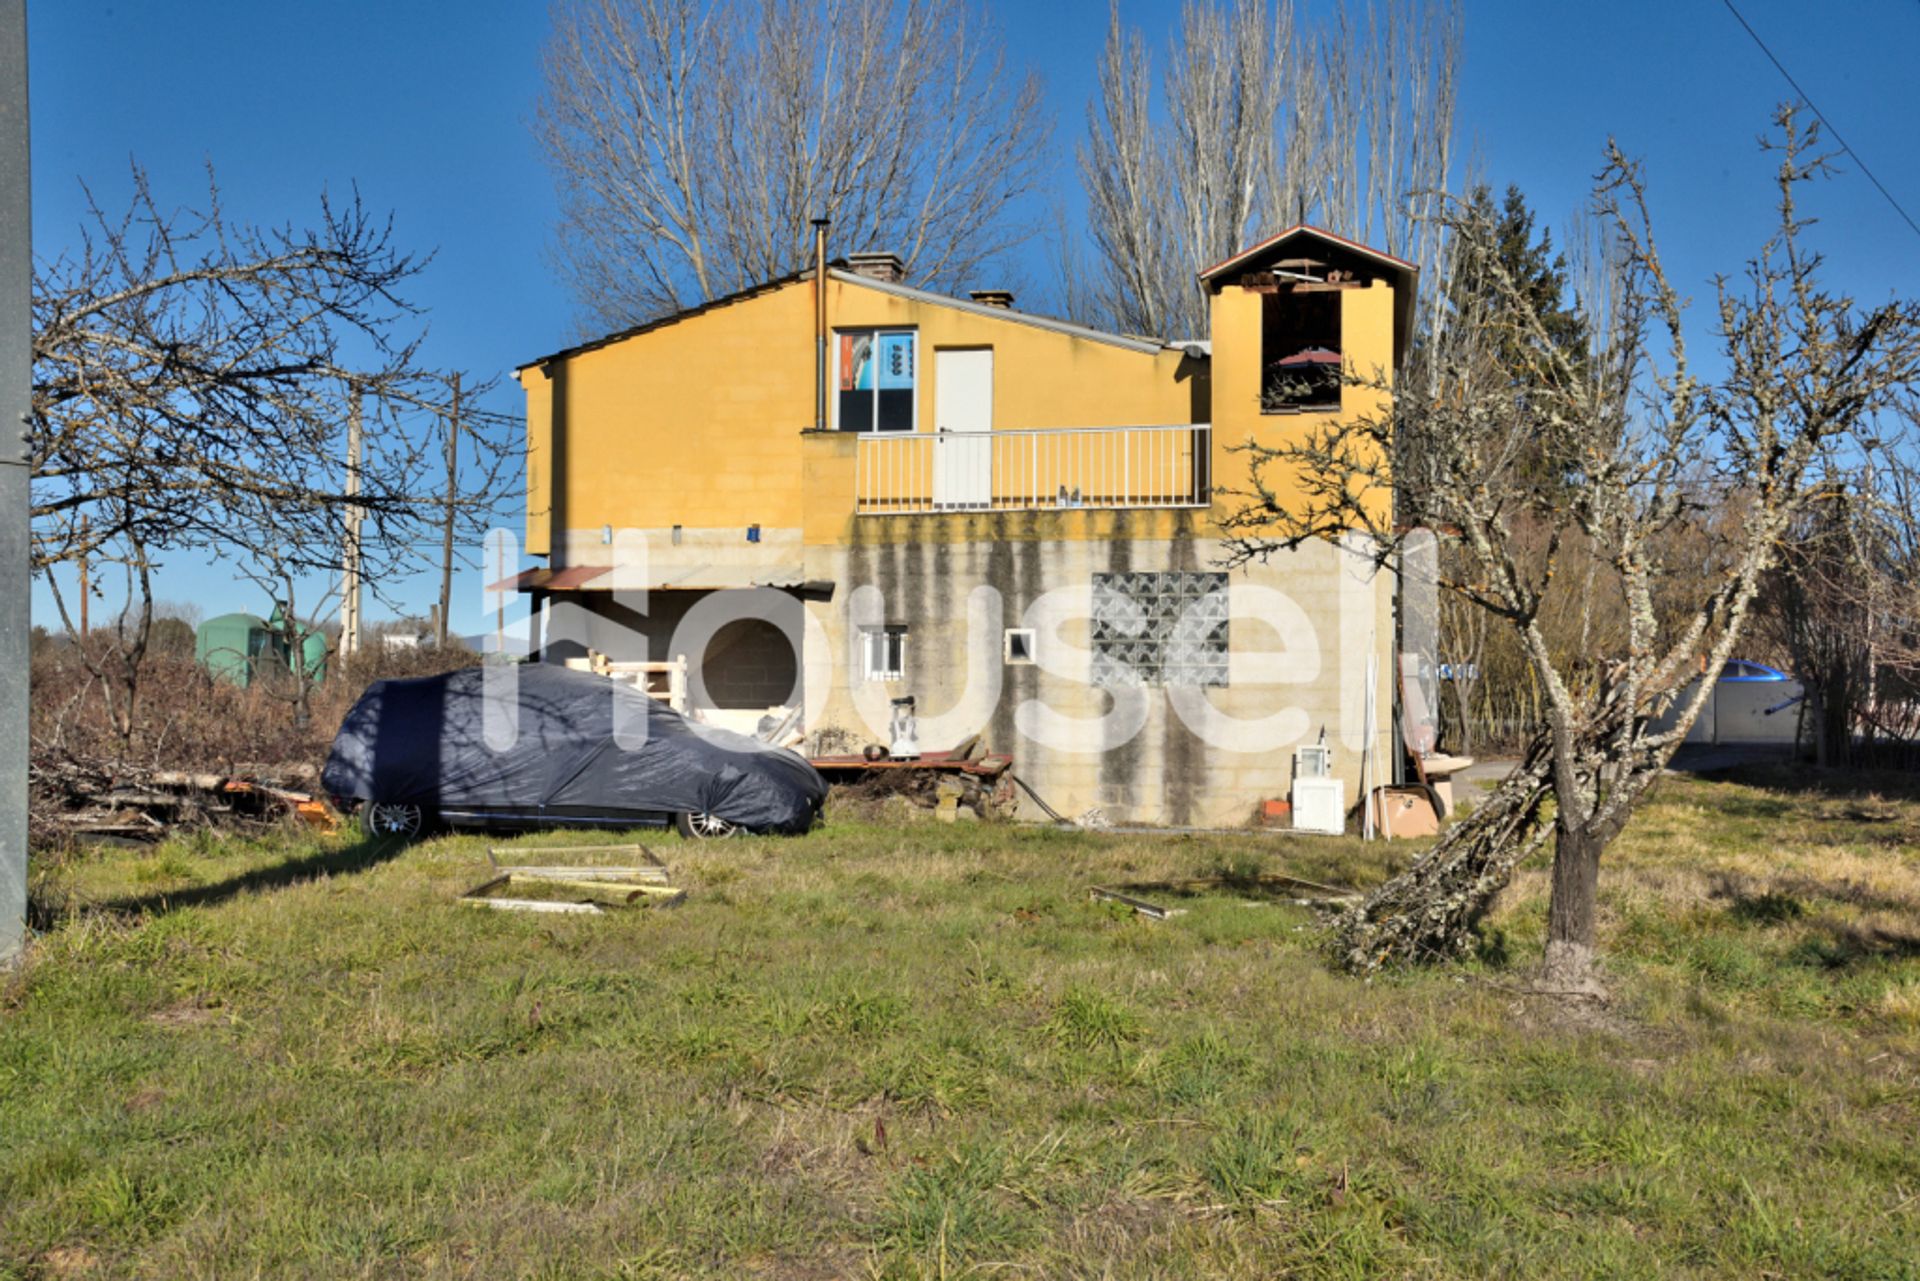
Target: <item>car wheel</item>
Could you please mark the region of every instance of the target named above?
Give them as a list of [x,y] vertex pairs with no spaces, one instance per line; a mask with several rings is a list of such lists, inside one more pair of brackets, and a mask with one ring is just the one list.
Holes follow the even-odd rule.
[[392,838],[411,840],[419,836],[425,826],[425,817],[420,805],[403,802],[384,802],[374,801],[367,805],[364,817],[365,830],[372,836],[379,839]]
[[688,839],[719,839],[735,836],[742,830],[738,825],[710,813],[681,813],[676,816],[676,826],[681,836]]

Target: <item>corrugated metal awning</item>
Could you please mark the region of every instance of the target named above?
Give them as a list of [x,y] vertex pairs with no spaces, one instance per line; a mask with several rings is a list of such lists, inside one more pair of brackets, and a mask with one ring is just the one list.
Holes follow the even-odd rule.
[[744,589],[758,587],[793,589],[805,586],[803,567],[794,565],[697,565],[668,568],[649,575],[650,581],[644,587],[626,582],[608,566],[570,566],[556,570],[543,567],[528,570],[489,586],[490,591],[603,591],[626,590],[672,591]]
[[568,566],[557,569],[546,567],[535,567],[489,585],[485,590],[492,591],[573,590],[584,588],[601,576],[611,573],[610,566]]

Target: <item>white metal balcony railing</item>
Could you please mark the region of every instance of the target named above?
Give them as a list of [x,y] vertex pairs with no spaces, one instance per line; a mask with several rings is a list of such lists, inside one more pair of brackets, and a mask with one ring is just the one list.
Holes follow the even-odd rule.
[[1211,428],[1208,423],[1181,426],[1004,430],[965,432],[862,434],[856,449],[856,513],[899,514],[964,511],[1205,507],[1211,500]]

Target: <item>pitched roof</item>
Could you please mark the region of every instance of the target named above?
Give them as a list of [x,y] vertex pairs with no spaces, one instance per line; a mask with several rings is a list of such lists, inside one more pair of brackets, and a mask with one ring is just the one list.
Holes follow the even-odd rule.
[[1065,321],[935,293],[907,285],[881,281],[846,270],[830,268],[832,278],[843,283],[864,287],[927,304],[943,306],[995,319],[1008,321],[1146,353],[1155,353],[1175,346],[1158,338],[1117,334]]
[[1398,272],[1417,273],[1418,267],[1409,262],[1309,224],[1301,223],[1290,227],[1200,272],[1199,281],[1206,283],[1295,237],[1310,237],[1335,247],[1371,260]]
[[[1116,334],[1062,320],[949,296],[902,284],[877,280],[846,269],[844,260],[829,262],[829,276],[837,282],[862,287],[924,303],[1020,324],[1145,353],[1156,353],[1175,345],[1156,338]],[[723,307],[740,303],[812,278],[810,267],[520,363],[514,372],[592,351]]]
[[739,303],[799,282],[810,277],[813,271],[811,267],[717,297],[700,304],[667,314],[525,361],[514,367],[516,372],[587,352],[727,306]]
[[1211,294],[1225,284],[1228,274],[1280,255],[1288,243],[1309,239],[1325,247],[1333,256],[1379,268],[1395,280],[1394,313],[1395,355],[1396,364],[1410,350],[1414,324],[1415,283],[1420,269],[1410,262],[1308,224],[1301,223],[1288,228],[1198,273],[1199,283]]

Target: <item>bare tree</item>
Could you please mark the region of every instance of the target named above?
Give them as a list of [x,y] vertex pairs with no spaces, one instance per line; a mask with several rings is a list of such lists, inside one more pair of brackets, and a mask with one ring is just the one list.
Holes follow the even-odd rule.
[[1101,60],[1099,102],[1089,107],[1089,137],[1080,150],[1079,162],[1088,202],[1088,232],[1100,257],[1096,302],[1101,314],[1091,317],[1126,332],[1168,336],[1179,330],[1191,333],[1196,308],[1178,279],[1190,263],[1173,236],[1173,185],[1159,129],[1151,115],[1150,63],[1140,35],[1122,30],[1116,2],[1112,12],[1108,42]]
[[1444,260],[1446,221],[1432,217],[1448,189],[1453,167],[1453,133],[1461,43],[1460,17],[1453,5],[1432,0],[1389,0],[1378,8],[1369,3],[1358,21],[1343,4],[1316,40],[1309,85],[1312,106],[1294,136],[1315,151],[1297,162],[1302,179],[1294,190],[1276,189],[1269,220],[1281,225],[1315,215],[1331,229],[1417,264],[1429,277]]
[[557,251],[588,325],[617,328],[779,276],[807,260],[810,217],[830,217],[841,244],[899,252],[912,279],[942,288],[958,287],[1028,233],[1013,220],[1014,207],[1043,169],[1046,126],[1037,78],[1011,78],[993,36],[960,0],[555,0],[536,130],[557,182],[562,208]]
[[1914,464],[1908,439],[1870,440],[1858,455],[1834,458],[1818,497],[1794,524],[1760,599],[1760,631],[1785,653],[1806,690],[1802,723],[1819,765],[1906,764],[1920,748],[1920,710],[1913,702],[1920,689],[1920,536],[1913,500]]
[[1430,216],[1451,177],[1455,91],[1460,45],[1458,12],[1442,0],[1394,0],[1355,23],[1343,6],[1325,28],[1300,30],[1290,0],[1188,0],[1172,45],[1156,111],[1151,63],[1140,35],[1122,26],[1115,6],[1078,164],[1088,202],[1088,233],[1100,254],[1102,318],[1119,329],[1176,338],[1206,333],[1207,303],[1196,284],[1197,272],[1244,247],[1262,232],[1309,220],[1429,267],[1441,261],[1445,224]]
[[1920,442],[1908,433],[1897,448],[1888,449],[1879,477],[1886,513],[1886,563],[1883,622],[1874,632],[1874,683],[1870,722],[1875,733],[1899,743],[1910,768],[1920,747]]
[[[1778,114],[1778,226],[1736,283],[1719,281],[1716,318],[1727,372],[1717,384],[1704,381],[1689,361],[1681,301],[1656,250],[1639,169],[1610,145],[1595,204],[1626,248],[1615,341],[1590,361],[1552,340],[1526,290],[1488,254],[1497,282],[1481,314],[1462,318],[1421,355],[1437,368],[1390,384],[1382,371],[1353,371],[1353,378],[1391,392],[1391,410],[1377,418],[1333,423],[1296,448],[1250,448],[1257,491],[1236,518],[1240,556],[1266,555],[1276,546],[1364,531],[1388,559],[1406,526],[1450,532],[1460,554],[1442,559],[1443,587],[1476,605],[1517,638],[1541,690],[1546,731],[1494,800],[1445,834],[1430,853],[1350,914],[1338,934],[1341,959],[1356,970],[1457,951],[1519,857],[1552,834],[1555,842],[1543,984],[1563,991],[1598,990],[1593,951],[1600,861],[1691,726],[1713,684],[1689,678],[1720,669],[1740,637],[1781,541],[1818,492],[1818,462],[1899,402],[1920,369],[1920,307],[1897,301],[1864,308],[1825,287],[1794,196],[1826,168],[1788,107]],[[1599,565],[1591,590],[1617,597],[1626,623],[1618,640],[1570,660],[1554,652],[1540,620],[1551,600],[1586,587],[1560,575],[1566,553],[1578,546]],[[1465,243],[1486,245],[1490,224],[1456,203],[1441,215]],[[1514,531],[1525,522],[1545,531],[1542,556],[1521,556]],[[1682,564],[1698,568],[1691,599],[1677,599],[1669,586]],[[1738,521],[1702,519],[1737,506]]]
[[[367,545],[390,566],[410,555],[444,510],[435,467],[446,378],[420,366],[414,308],[400,294],[425,263],[393,247],[390,223],[372,218],[358,202],[339,208],[323,199],[314,228],[257,228],[226,218],[210,174],[208,204],[200,211],[162,208],[137,166],[126,212],[112,217],[95,205],[76,251],[43,265],[35,280],[31,449],[34,570],[46,575],[63,620],[68,610],[52,568],[82,559],[123,571],[124,609],[105,642],[86,651],[123,741],[134,733],[139,675],[153,625],[153,576],[166,558],[187,555],[251,564],[263,558],[321,576],[340,571],[342,514],[349,501],[344,444],[348,387],[365,395],[368,425],[355,502],[368,513]],[[513,418],[469,413],[463,422],[471,460],[461,505],[476,539],[515,461]]]

